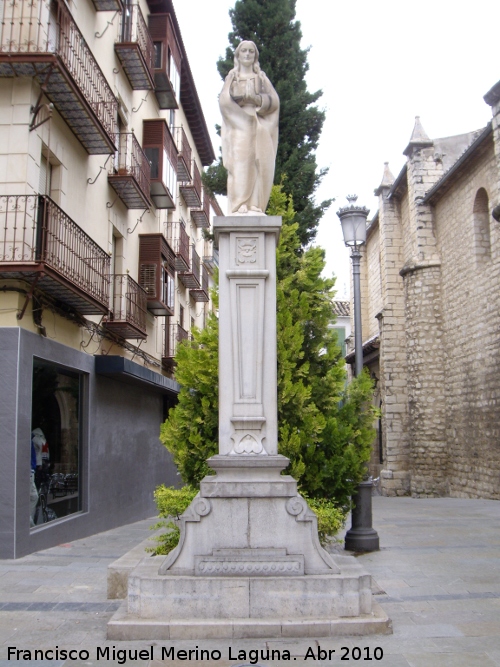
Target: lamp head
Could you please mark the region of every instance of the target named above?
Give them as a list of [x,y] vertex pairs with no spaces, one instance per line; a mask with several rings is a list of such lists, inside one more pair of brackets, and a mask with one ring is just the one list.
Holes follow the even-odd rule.
[[366,222],[369,211],[365,206],[360,206],[356,205],[357,195],[348,195],[347,198],[349,205],[338,210],[337,214],[341,222],[345,245],[357,247],[366,243]]

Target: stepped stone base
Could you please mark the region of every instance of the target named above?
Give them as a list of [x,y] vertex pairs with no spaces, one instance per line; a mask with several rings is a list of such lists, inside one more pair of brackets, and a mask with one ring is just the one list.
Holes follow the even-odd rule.
[[137,640],[172,639],[322,637],[348,635],[391,634],[392,630],[391,620],[373,600],[370,588],[371,578],[357,563],[352,556],[336,556],[341,573],[332,575],[222,577],[159,575],[158,570],[164,557],[145,557],[129,576],[129,596],[108,623],[108,640]]
[[166,557],[146,557],[128,574],[128,597],[108,625],[108,639],[132,639],[332,636],[342,634],[391,633],[390,619],[372,602],[371,577],[352,556],[332,556],[321,547],[318,538],[316,516],[297,492],[295,479],[279,474],[289,462],[284,456],[246,457],[218,456],[208,461],[218,474],[204,478],[200,486],[200,492],[180,519],[181,534],[178,546]]
[[392,622],[378,604],[374,603],[370,614],[366,614],[351,618],[287,618],[279,617],[255,619],[179,619],[165,620],[161,618],[147,619],[128,614],[125,602],[114,615],[108,624],[108,639],[116,641],[155,640],[181,640],[264,638],[291,638],[361,636],[380,634],[392,634]]

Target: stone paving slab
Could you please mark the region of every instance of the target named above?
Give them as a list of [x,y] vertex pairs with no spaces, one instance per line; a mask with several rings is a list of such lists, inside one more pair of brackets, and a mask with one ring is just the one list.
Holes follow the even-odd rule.
[[[96,658],[97,648],[144,650],[153,645],[154,660],[126,660],[123,664],[139,667],[233,667],[250,662],[250,651],[271,649],[290,652],[290,659],[258,659],[258,664],[267,667],[308,667],[356,664],[391,667],[500,667],[500,503],[493,501],[458,499],[422,499],[373,497],[374,525],[380,535],[381,551],[359,556],[360,562],[378,584],[376,599],[392,619],[395,634],[386,636],[263,640],[187,640],[122,642],[106,640],[107,623],[119,603],[106,597],[106,566],[150,536],[149,526],[156,522],[154,518],[31,555],[15,561],[0,561],[0,667],[19,664],[63,667],[97,667],[120,664],[119,660]],[[57,661],[6,660],[8,646],[27,650],[54,649],[56,645],[67,650],[88,651],[89,659]],[[221,652],[220,660],[161,659],[163,651],[195,649],[196,645],[207,650]],[[381,660],[353,660],[353,649],[373,651],[378,648],[384,652]],[[330,659],[304,659],[309,648],[317,655],[318,648],[335,650]],[[246,659],[238,659],[240,649],[245,651]],[[350,660],[340,660],[347,649]]]

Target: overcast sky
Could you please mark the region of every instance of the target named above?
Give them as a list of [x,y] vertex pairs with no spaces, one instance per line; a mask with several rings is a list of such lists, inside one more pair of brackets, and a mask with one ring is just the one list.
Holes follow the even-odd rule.
[[[334,196],[336,200],[321,222],[316,242],[327,250],[326,274],[337,276],[338,299],[349,293],[350,259],[344,246],[336,210],[346,204],[345,195],[358,193],[358,202],[371,208],[370,217],[377,211],[377,202],[372,192],[381,182],[384,161],[388,161],[395,177],[404,164],[403,151],[410,138],[416,114],[420,116],[424,129],[431,138],[449,136],[480,129],[491,119],[491,111],[481,97],[500,79],[499,43],[500,5],[499,0],[480,0],[456,2],[451,0],[420,0],[417,4],[398,0],[297,0],[297,19],[301,22],[303,35],[302,48],[310,47],[308,81],[309,91],[324,90],[318,104],[327,112],[317,157],[318,166],[330,168],[317,194],[318,201]],[[215,66],[218,57],[224,54],[231,25],[227,11],[235,4],[230,0],[173,0],[192,71],[216,152],[220,146],[213,126],[221,121],[216,97],[223,86]]]

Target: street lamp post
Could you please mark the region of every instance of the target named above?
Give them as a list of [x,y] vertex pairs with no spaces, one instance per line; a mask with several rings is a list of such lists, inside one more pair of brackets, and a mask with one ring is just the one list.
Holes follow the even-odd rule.
[[[356,206],[357,196],[351,195],[347,197],[349,205],[340,209],[337,214],[341,222],[345,245],[351,248],[352,272],[353,270],[355,346],[355,377],[362,372],[363,364],[360,271],[361,252],[360,247],[366,243],[366,222],[369,211],[366,207]],[[356,493],[353,497],[352,524],[345,537],[345,549],[355,551],[374,551],[379,549],[379,537],[372,525],[372,501],[371,496],[373,484],[371,476],[367,476],[358,486]]]

